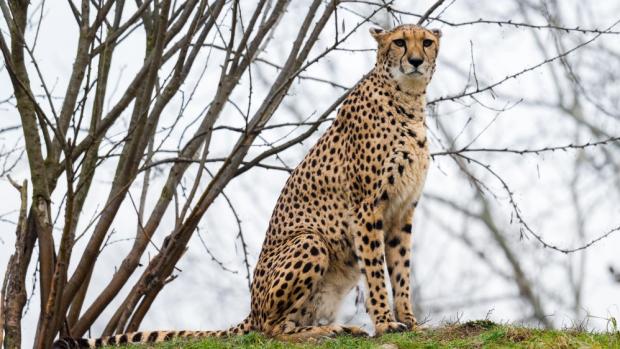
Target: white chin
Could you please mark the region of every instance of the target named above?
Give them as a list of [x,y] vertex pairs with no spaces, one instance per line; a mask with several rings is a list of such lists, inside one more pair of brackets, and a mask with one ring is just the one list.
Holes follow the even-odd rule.
[[424,73],[417,71],[416,71],[409,73],[405,74],[406,77],[410,79],[422,79],[424,75],[422,74]]
[[392,75],[396,80],[401,81],[424,80],[424,73],[419,71],[414,71],[404,72],[402,71],[398,68],[392,68],[391,71]]

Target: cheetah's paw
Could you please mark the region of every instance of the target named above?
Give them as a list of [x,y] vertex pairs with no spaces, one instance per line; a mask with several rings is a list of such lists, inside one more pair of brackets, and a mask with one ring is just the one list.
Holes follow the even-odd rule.
[[418,324],[417,320],[413,314],[406,314],[401,316],[397,316],[397,320],[402,323],[406,325],[409,330],[412,330],[416,328]]
[[379,323],[375,325],[375,336],[380,336],[386,333],[390,333],[401,332],[407,331],[408,329],[407,325],[403,323],[393,321],[395,322],[387,322]]

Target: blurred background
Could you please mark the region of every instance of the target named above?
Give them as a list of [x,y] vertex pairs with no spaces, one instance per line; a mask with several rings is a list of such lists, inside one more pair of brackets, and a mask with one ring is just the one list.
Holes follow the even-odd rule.
[[[374,66],[375,43],[368,33],[369,27],[416,23],[433,4],[440,3],[423,25],[443,30],[437,71],[428,91],[427,123],[433,160],[414,222],[412,274],[413,299],[418,320],[434,326],[449,321],[487,318],[494,321],[555,328],[570,327],[604,330],[620,315],[620,205],[620,2],[611,1],[506,0],[487,2],[469,0],[427,1],[137,1],[32,1],[24,12],[21,0],[1,1],[4,60],[0,64],[0,267],[7,276],[21,227],[38,226],[37,234],[48,238],[31,240],[32,259],[19,271],[28,300],[23,304],[22,345],[31,346],[39,336],[68,332],[95,336],[138,327],[142,329],[222,329],[243,319],[249,311],[249,279],[257,259],[273,206],[289,174],[330,123],[339,98]],[[344,303],[340,321],[371,326],[356,289]],[[41,298],[49,299],[49,287],[41,284],[42,279],[61,291],[50,325],[41,320]],[[8,179],[19,185],[28,180],[27,206],[32,219],[50,218],[47,226],[20,218],[20,193]],[[62,270],[66,260],[66,280],[54,281],[49,270]],[[28,76],[29,92],[16,93],[23,85]],[[42,172],[47,184],[37,185]]]

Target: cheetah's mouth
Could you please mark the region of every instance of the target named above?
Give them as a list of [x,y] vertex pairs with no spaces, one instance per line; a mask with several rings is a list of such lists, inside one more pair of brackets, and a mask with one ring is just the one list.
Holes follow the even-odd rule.
[[416,68],[412,68],[414,69],[406,73],[406,71],[401,64],[399,68],[399,69],[402,74],[409,76],[419,76],[423,75],[423,72],[422,72]]
[[408,72],[402,72],[407,76],[412,77],[416,77],[423,76],[423,72],[417,69],[414,69]]

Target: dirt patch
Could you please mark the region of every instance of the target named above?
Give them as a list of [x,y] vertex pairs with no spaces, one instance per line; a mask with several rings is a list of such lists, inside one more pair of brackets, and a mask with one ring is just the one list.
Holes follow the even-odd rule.
[[488,330],[498,326],[499,325],[493,322],[494,321],[486,320],[476,320],[474,321],[469,321],[459,325],[458,326],[464,329],[469,330],[473,330],[477,331],[484,330]]
[[505,335],[505,338],[511,342],[516,343],[522,342],[527,340],[531,338],[533,334],[532,330],[531,329],[523,328],[508,328]]
[[474,321],[470,321],[460,324],[450,324],[443,327],[437,330],[437,335],[445,339],[450,340],[475,336],[479,335],[481,333],[498,326],[497,324],[491,321],[487,320],[478,320]]

